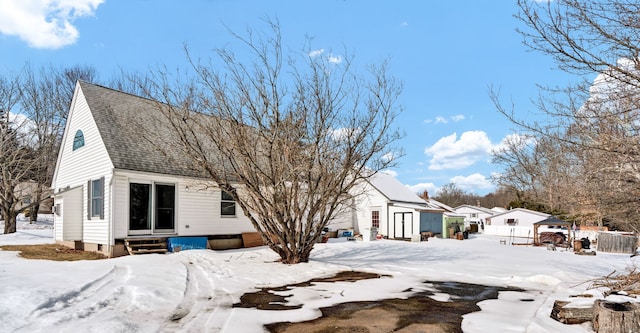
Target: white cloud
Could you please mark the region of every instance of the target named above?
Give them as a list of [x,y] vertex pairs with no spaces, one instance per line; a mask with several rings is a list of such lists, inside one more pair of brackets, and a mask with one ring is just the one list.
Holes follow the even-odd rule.
[[335,56],[331,55],[327,58],[330,63],[335,63],[337,64],[342,62],[342,57],[338,55],[339,56]]
[[386,161],[391,161],[396,159],[396,157],[393,153],[389,152],[391,153],[387,153],[382,156],[382,159]]
[[322,55],[324,53],[324,49],[317,49],[319,50],[314,50],[309,52],[309,57],[316,57]]
[[79,36],[79,32],[72,22],[79,17],[94,15],[97,8],[105,0],[5,0],[0,2],[0,33],[7,35],[14,35],[27,42],[33,48],[57,49],[75,43]]
[[15,130],[17,134],[17,139],[24,144],[30,145],[36,144],[36,140],[35,135],[37,126],[35,122],[23,114],[10,112],[9,111],[8,118],[10,124],[9,126]]
[[362,130],[358,128],[337,128],[339,129],[335,129],[330,132],[330,137],[335,141],[345,140],[349,138],[359,134]]
[[494,186],[489,179],[482,175],[478,173],[473,174],[468,176],[456,176],[451,178],[450,181],[451,183],[455,183],[458,187],[466,191],[474,192],[478,192],[478,190],[483,190],[492,189]]
[[[343,58],[339,55],[336,56],[332,54],[328,54],[326,58],[328,62],[337,64],[342,62]],[[316,49],[318,50],[313,50],[308,53],[308,56],[312,58],[320,56],[324,54],[325,53],[325,49]]]
[[402,21],[400,25],[401,27],[405,27],[409,26],[409,23],[407,21],[403,21],[403,23]]
[[443,123],[444,124],[448,123],[448,121],[445,117],[439,116],[438,115],[435,119],[435,124]]
[[431,196],[435,195],[439,189],[440,188],[432,183],[418,183],[420,184],[410,185],[406,185],[412,192],[417,193],[421,193],[425,191],[426,190],[429,194]]
[[493,146],[486,133],[482,131],[469,131],[463,133],[458,140],[457,133],[441,138],[433,145],[425,149],[425,154],[432,156],[429,167],[430,170],[461,169],[473,165],[476,161],[490,154]]
[[457,122],[461,121],[465,119],[466,119],[464,115],[458,114],[459,115],[449,116],[449,117],[438,115],[440,116],[437,116],[433,119],[425,119],[424,122],[428,124],[432,123],[437,124],[446,124],[450,122],[450,121]]
[[459,115],[455,115],[450,118],[455,122],[458,122],[464,120],[465,118],[465,116],[460,114]]
[[493,147],[491,153],[498,153],[505,150],[510,146],[515,146],[519,148],[523,148],[530,145],[534,144],[536,140],[533,136],[519,134],[513,133],[515,134],[510,134],[504,137],[501,142]]

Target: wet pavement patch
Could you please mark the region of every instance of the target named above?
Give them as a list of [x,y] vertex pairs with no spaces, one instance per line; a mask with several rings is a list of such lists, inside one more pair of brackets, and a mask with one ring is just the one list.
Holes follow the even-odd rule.
[[263,288],[256,292],[246,293],[240,297],[240,303],[233,304],[233,307],[242,308],[256,308],[262,310],[286,310],[299,309],[303,305],[287,305],[286,298],[293,295],[278,295],[273,293],[276,292],[288,291],[295,287],[307,287],[319,282],[353,282],[366,279],[373,279],[380,278],[386,275],[372,273],[352,271],[342,271],[331,277],[310,279],[311,280],[295,284],[279,287],[267,288]]
[[[320,309],[322,317],[304,322],[284,322],[269,324],[265,326],[269,332],[280,333],[294,332],[299,333],[311,332],[316,333],[368,333],[401,331],[406,332],[462,332],[461,326],[463,314],[479,311],[478,302],[489,299],[497,299],[500,291],[524,291],[516,288],[507,288],[455,282],[442,282],[426,281],[419,288],[404,290],[412,295],[405,299],[398,298],[373,301],[348,302]],[[264,310],[283,310],[300,309],[302,305],[291,306],[286,304],[288,295],[277,295],[273,293],[290,290],[294,287],[303,287],[310,286],[317,282],[354,281],[384,277],[378,274],[358,272],[342,272],[332,277],[315,279],[292,285],[273,288],[264,288],[256,292],[244,294],[240,302],[233,305],[234,307],[253,308]],[[449,295],[449,301],[439,301],[432,298],[436,293]]]

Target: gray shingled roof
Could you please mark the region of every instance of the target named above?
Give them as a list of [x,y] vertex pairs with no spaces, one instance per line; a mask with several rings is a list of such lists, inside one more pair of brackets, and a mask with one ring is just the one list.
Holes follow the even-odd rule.
[[170,128],[169,121],[157,107],[157,103],[148,99],[82,81],[78,82],[86,100],[113,164],[116,169],[146,172],[191,177],[203,177],[202,173],[192,166],[184,156],[182,150],[175,134]]

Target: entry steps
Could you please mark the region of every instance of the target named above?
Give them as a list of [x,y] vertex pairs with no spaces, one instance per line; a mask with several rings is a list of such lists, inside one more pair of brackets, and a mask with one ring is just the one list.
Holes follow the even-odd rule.
[[163,237],[145,237],[143,238],[125,238],[125,245],[130,255],[140,254],[159,253],[168,253],[167,243],[167,239]]

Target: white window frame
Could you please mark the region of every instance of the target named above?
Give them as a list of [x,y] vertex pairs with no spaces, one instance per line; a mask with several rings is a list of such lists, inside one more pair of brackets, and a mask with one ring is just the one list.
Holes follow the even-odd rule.
[[[236,217],[237,215],[237,207],[236,202],[231,195],[229,195],[226,191],[222,190],[220,192],[220,216],[223,217]],[[232,206],[233,208],[233,214],[229,214],[226,210],[230,210],[231,208]],[[225,196],[229,196],[226,199]]]
[[[104,219],[104,204],[105,194],[104,196],[105,189],[104,185],[106,180],[102,177],[98,179],[93,179],[88,181],[87,210],[87,219]],[[99,190],[94,197],[94,190],[96,190],[96,186],[100,186]]]

